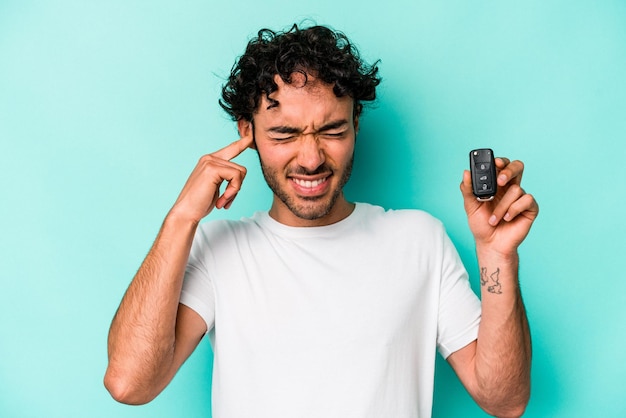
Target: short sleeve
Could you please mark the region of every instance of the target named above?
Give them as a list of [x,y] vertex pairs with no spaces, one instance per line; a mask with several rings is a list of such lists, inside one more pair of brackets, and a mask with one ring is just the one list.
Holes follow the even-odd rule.
[[215,290],[207,268],[206,263],[211,257],[211,250],[208,243],[206,232],[201,225],[196,232],[185,271],[184,279],[180,299],[180,303],[192,309],[202,317],[206,324],[208,333],[214,327],[215,313]]
[[481,305],[478,298],[471,288],[466,270],[452,242],[444,231],[443,235],[442,264],[441,270],[442,274],[439,305],[437,346],[440,353],[445,358],[477,339],[481,315]]

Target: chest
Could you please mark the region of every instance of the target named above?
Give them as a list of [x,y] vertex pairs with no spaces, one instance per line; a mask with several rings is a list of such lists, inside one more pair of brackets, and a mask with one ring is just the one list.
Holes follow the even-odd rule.
[[424,257],[423,249],[391,240],[384,242],[363,239],[341,242],[328,239],[314,242],[291,242],[287,240],[271,240],[253,248],[241,248],[241,263],[221,272],[223,276],[216,280],[216,332],[234,332],[233,337],[259,348],[260,344],[274,345],[279,341],[282,349],[301,350],[310,348],[363,346],[374,341],[384,345],[400,343],[429,328],[435,328],[438,293],[437,263],[430,257]]

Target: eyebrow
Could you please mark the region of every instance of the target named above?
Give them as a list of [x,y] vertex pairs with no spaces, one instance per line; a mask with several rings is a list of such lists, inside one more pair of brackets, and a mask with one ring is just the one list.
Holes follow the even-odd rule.
[[[295,134],[303,132],[298,128],[286,125],[282,125],[278,126],[272,127],[266,131],[268,132],[280,134]],[[348,124],[348,120],[344,119],[334,121],[330,122],[324,125],[317,130],[316,133],[328,131],[341,128]]]

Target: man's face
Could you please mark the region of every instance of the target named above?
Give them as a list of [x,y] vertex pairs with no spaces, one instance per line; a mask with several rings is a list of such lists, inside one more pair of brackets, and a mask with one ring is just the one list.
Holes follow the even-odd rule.
[[357,123],[353,116],[353,99],[349,97],[336,97],[332,90],[332,86],[324,83],[309,75],[305,86],[303,75],[295,73],[292,84],[286,84],[277,75],[275,79],[279,89],[270,95],[272,102],[263,97],[254,118],[254,129],[256,145],[265,179],[274,193],[274,199],[270,213],[273,218],[284,224],[295,226],[309,226],[330,224],[342,219],[350,213],[353,206],[345,200],[342,190],[350,176],[353,158]]

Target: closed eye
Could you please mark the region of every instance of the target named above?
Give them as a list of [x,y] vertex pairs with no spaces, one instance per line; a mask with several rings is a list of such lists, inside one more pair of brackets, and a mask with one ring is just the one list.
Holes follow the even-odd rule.
[[327,132],[322,134],[323,137],[330,138],[339,138],[343,137],[346,133],[346,131],[341,131],[343,132]]
[[268,135],[272,140],[279,141],[285,141],[295,139],[301,132],[296,128],[291,127],[287,126],[276,126],[268,129]]
[[293,135],[290,135],[286,136],[270,136],[271,139],[275,141],[279,141],[279,142],[292,140],[296,138],[297,137]]

